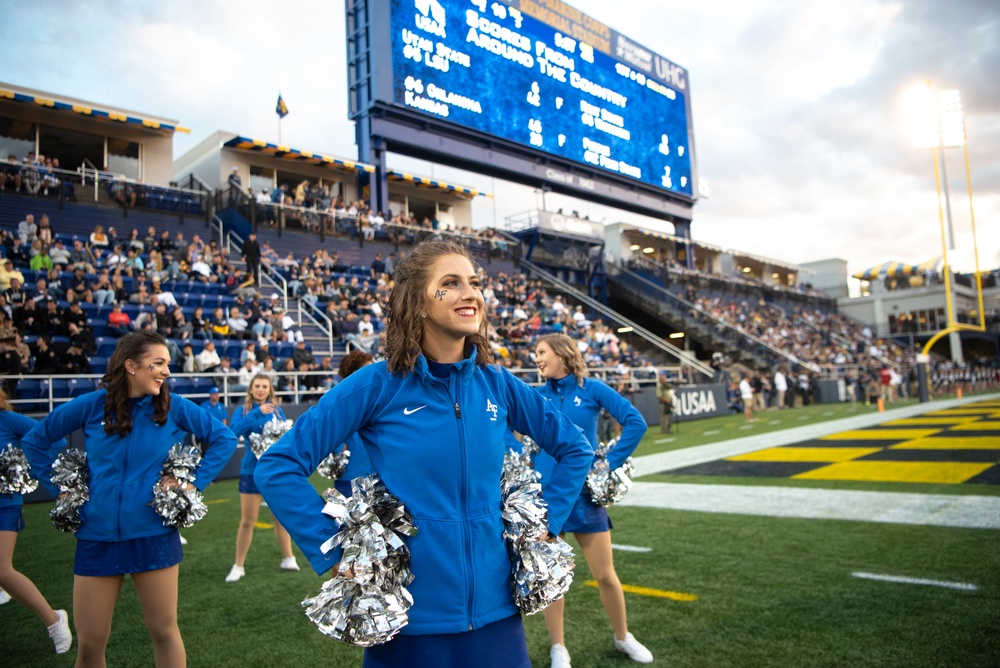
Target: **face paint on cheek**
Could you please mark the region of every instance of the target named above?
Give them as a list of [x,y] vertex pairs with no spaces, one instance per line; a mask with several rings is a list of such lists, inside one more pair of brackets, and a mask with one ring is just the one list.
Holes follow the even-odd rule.
[[154,366],[153,364],[149,364],[147,368],[148,370],[148,371],[152,372],[154,370]]
[[434,297],[440,301],[442,301],[447,292],[446,290],[437,290]]

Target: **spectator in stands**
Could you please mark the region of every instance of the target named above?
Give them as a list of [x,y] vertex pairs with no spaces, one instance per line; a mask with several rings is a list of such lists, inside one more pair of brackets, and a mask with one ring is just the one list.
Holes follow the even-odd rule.
[[208,391],[209,397],[201,403],[201,407],[214,418],[228,426],[228,412],[225,406],[220,400],[220,390],[216,387],[211,387]]
[[203,308],[199,306],[194,309],[191,320],[192,330],[192,337],[204,340],[208,340],[212,339],[214,335],[212,329],[212,325],[210,320],[205,318],[203,314]]
[[60,335],[68,332],[68,324],[65,319],[64,313],[55,300],[47,299],[36,302],[35,331],[40,334],[45,333],[52,335]]
[[156,228],[153,226],[148,226],[147,233],[143,241],[143,246],[146,251],[155,250],[157,249],[158,238]]
[[656,391],[661,416],[660,421],[660,430],[662,434],[671,434],[672,410],[676,402],[676,394],[668,375],[664,373],[660,375]]
[[131,317],[122,311],[122,307],[120,303],[116,303],[107,317],[109,335],[118,338],[130,333]]
[[3,293],[12,312],[12,319],[16,328],[22,329],[29,318],[33,318],[33,304],[30,311],[26,308],[28,300],[28,295],[22,288],[22,281],[15,277],[10,278],[10,287]]
[[68,269],[74,270],[78,268],[82,269],[87,273],[94,273],[93,258],[89,251],[84,246],[83,241],[74,238],[73,247],[69,254]]
[[0,375],[3,379],[3,387],[8,396],[15,397],[17,389],[18,381],[14,376],[21,374],[23,368],[21,356],[16,349],[17,337],[14,328],[7,326],[0,328]]
[[27,369],[30,367],[31,351],[28,345],[24,341],[21,333],[15,330],[15,339],[14,348],[20,357],[23,369]]
[[7,161],[0,169],[0,189],[5,190],[11,189],[18,193],[21,189],[21,170],[20,166],[17,162],[17,158],[13,155],[8,155]]
[[123,265],[123,272],[130,277],[136,275],[140,272],[144,271],[145,265],[142,259],[138,254],[135,248],[129,247],[126,252],[126,256]]
[[[292,358],[298,371],[303,372],[308,372],[318,370],[319,366],[316,362],[315,357],[311,351],[307,349],[304,341],[297,342],[293,353]],[[312,390],[316,389],[320,383],[320,377],[313,375],[305,375],[300,378],[300,385]]]
[[40,334],[35,344],[34,365],[31,373],[38,375],[49,375],[62,373],[62,364],[59,356],[51,346],[51,336],[47,334]]
[[239,171],[239,167],[234,166],[228,178],[229,191],[228,196],[228,203],[229,207],[237,207],[240,205],[242,196],[242,182]]
[[89,238],[89,243],[91,248],[100,247],[107,249],[109,246],[110,241],[102,225],[98,224],[95,227]]
[[37,237],[44,247],[48,247],[53,244],[54,236],[49,217],[47,214],[43,214],[40,219],[38,224]]
[[144,241],[140,238],[138,230],[133,227],[126,242],[126,249],[134,249],[138,255],[146,251]]
[[29,245],[37,239],[37,232],[38,228],[35,222],[33,214],[27,214],[23,220],[18,225],[18,236],[20,239],[22,244]]
[[109,271],[106,269],[102,269],[96,280],[91,283],[91,293],[95,303],[99,308],[107,304],[112,304],[115,300],[115,291],[110,279]]
[[235,384],[230,384],[230,391],[234,393],[245,392],[250,386],[254,377],[256,377],[260,369],[254,360],[246,359],[237,371]]
[[24,277],[22,273],[14,268],[14,264],[9,258],[3,261],[3,267],[0,271],[0,291],[7,291],[11,286],[11,280],[16,279],[22,285],[24,281]]
[[222,361],[212,341],[208,341],[202,351],[195,356],[197,371],[204,372],[215,372],[220,366]]
[[214,311],[211,320],[211,326],[212,338],[228,338],[230,333],[228,321],[221,307],[217,307]]
[[227,320],[229,331],[229,338],[236,340],[246,340],[251,338],[252,334],[248,329],[249,323],[237,306],[230,307],[230,314]]
[[75,343],[69,346],[63,358],[65,374],[88,374],[92,373],[92,367],[83,347]]
[[58,239],[48,250],[49,257],[53,265],[64,269],[71,265],[70,257],[71,253],[66,247],[62,239]]
[[31,257],[29,264],[29,268],[33,271],[47,271],[53,268],[54,264],[42,245],[41,241],[36,239],[32,244]]
[[136,205],[137,192],[135,188],[123,175],[119,175],[112,183],[110,189],[111,195],[123,208],[132,208]]
[[181,362],[181,369],[183,373],[194,373],[196,370],[196,362],[191,343],[187,343],[182,347]]
[[285,341],[297,343],[304,340],[303,334],[298,325],[292,317],[279,308],[275,313],[281,320],[281,326]]
[[150,305],[152,302],[152,296],[144,283],[140,283],[137,288],[136,292],[130,294],[128,298],[129,303],[137,305]]

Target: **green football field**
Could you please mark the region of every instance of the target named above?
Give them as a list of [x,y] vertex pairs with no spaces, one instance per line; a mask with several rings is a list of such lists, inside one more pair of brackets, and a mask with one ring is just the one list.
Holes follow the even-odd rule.
[[[998,531],[852,521],[799,519],[623,507],[612,509],[614,543],[648,551],[615,551],[615,564],[626,591],[630,630],[655,654],[655,665],[722,667],[785,666],[996,666],[1000,664],[1000,539]],[[179,616],[190,666],[361,666],[361,651],[321,636],[302,614],[300,600],[318,591],[323,579],[311,572],[288,573],[278,570],[280,555],[264,508],[243,581],[229,585],[223,581],[232,563],[239,508],[237,481],[223,481],[208,488],[208,518],[183,533],[190,540],[181,568]],[[26,530],[19,535],[14,565],[34,580],[55,607],[71,609],[73,538],[56,532],[47,521],[48,503],[25,506]],[[611,630],[581,557],[567,601],[567,642],[575,668],[634,665],[613,649]],[[72,666],[76,651],[56,657],[41,623],[14,602],[0,607],[0,666]],[[133,588],[126,582],[117,608],[108,654],[108,666],[152,666],[152,652]],[[704,436],[714,428],[710,420],[682,425],[683,448],[733,436],[740,422],[718,417],[721,434]],[[544,620],[540,615],[526,618],[530,653],[535,666],[549,666]],[[672,447],[653,427],[637,455]],[[949,493],[969,485],[915,485],[911,491]],[[861,489],[907,491],[907,485],[865,482]],[[773,480],[725,478],[727,484],[780,484]],[[897,582],[860,578],[856,572],[910,579]],[[705,493],[712,494],[711,476],[686,476],[684,482],[706,482]],[[849,484],[802,481],[809,485],[841,489]],[[780,414],[801,423],[795,410]],[[658,482],[673,478],[667,474],[647,477]],[[686,442],[697,428],[701,437]]]

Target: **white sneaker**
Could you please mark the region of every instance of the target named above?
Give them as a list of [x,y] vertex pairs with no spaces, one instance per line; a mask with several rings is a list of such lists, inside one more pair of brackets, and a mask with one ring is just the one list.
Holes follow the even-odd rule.
[[571,668],[571,660],[567,649],[561,644],[553,644],[550,651],[551,668]]
[[224,580],[227,582],[236,582],[242,578],[245,574],[245,568],[233,565],[229,573]]
[[615,648],[620,652],[627,654],[633,661],[645,664],[653,662],[653,656],[649,650],[638,641],[634,637],[631,633],[626,633],[624,640],[618,640],[616,636],[614,639]]
[[179,535],[180,543],[183,546],[188,544],[188,542],[184,537],[183,535]]
[[59,618],[57,622],[47,628],[48,634],[54,643],[55,653],[60,654],[66,653],[70,648],[72,644],[72,634],[69,625],[68,616],[66,610],[57,610],[56,612]]
[[4,590],[0,587],[0,605],[4,605],[12,600],[12,597]]
[[280,564],[280,568],[283,570],[297,572],[301,570],[297,563],[295,556],[290,556],[292,557],[283,558]]

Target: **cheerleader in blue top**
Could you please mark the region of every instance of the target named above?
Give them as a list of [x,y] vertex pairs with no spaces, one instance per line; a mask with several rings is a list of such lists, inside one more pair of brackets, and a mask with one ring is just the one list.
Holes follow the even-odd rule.
[[526,384],[492,362],[480,279],[465,247],[447,241],[421,243],[398,265],[387,307],[387,360],[361,368],[326,393],[260,461],[254,477],[272,510],[281,520],[318,574],[337,566],[342,550],[323,551],[322,544],[339,529],[335,521],[321,513],[325,503],[308,479],[321,461],[355,433],[362,439],[374,469],[392,493],[404,502],[419,531],[407,539],[414,579],[408,588],[413,598],[408,624],[390,642],[365,649],[364,668],[530,668],[523,624],[513,598],[510,559],[503,536],[500,482],[505,450],[504,434],[509,424],[522,433],[533,433],[540,446],[555,458],[550,483],[555,492],[548,509],[549,531],[558,533],[584,480],[594,452],[580,430]]
[[[262,501],[262,497],[254,482],[253,476],[258,460],[251,447],[249,439],[251,434],[260,434],[267,422],[276,417],[280,420],[286,419],[282,410],[275,402],[275,391],[270,377],[260,374],[253,378],[248,388],[244,404],[235,411],[232,421],[232,431],[236,436],[245,438],[245,451],[241,461],[239,486],[241,507],[241,519],[237,535],[235,562],[226,578],[225,582],[238,582],[245,574],[245,561],[250,548]],[[290,535],[275,518],[274,532],[282,554],[281,569],[288,571],[300,571],[292,549]]]
[[235,451],[236,440],[231,431],[192,402],[180,396],[172,396],[165,384],[169,374],[170,355],[162,336],[149,332],[135,332],[120,339],[110,359],[99,389],[59,406],[22,438],[22,447],[35,475],[54,497],[61,493],[51,480],[51,466],[62,448],[63,437],[82,429],[89,475],[89,500],[80,507],[74,570],[74,621],[78,641],[77,666],[104,666],[114,610],[126,573],[130,573],[153,644],[156,668],[186,666],[186,653],[177,622],[178,573],[183,554],[177,529],[166,525],[152,507],[154,485],[187,486],[160,471],[173,445],[184,441],[189,433],[203,443],[204,453],[193,484],[201,491],[216,477]]
[[[344,472],[334,483],[335,488],[346,496],[350,496],[352,492],[351,481],[355,478],[371,474],[373,470],[368,455],[360,438],[356,435],[352,435],[344,445],[351,452]],[[362,350],[354,350],[342,358],[338,367],[338,374],[341,379],[345,379],[359,369],[372,363],[373,359],[371,355]]]
[[[12,561],[18,532],[24,528],[21,494],[0,494],[0,605],[7,603],[12,599],[33,611],[45,624],[54,643],[56,654],[65,653],[71,648],[72,638],[66,611],[53,609],[31,580],[14,568]],[[21,438],[35,426],[37,422],[14,411],[0,385],[0,448],[5,449],[9,443],[16,448],[20,446]]]
[[[538,339],[535,346],[536,366],[546,382],[538,391],[581,428],[593,446],[597,447],[597,427],[601,409],[605,410],[622,425],[622,433],[616,445],[608,455],[608,464],[612,470],[622,465],[635,449],[646,432],[647,425],[638,410],[616,391],[597,379],[589,378],[588,370],[575,341],[564,334],[551,334]],[[585,488],[578,498],[562,530],[574,533],[593,576],[597,582],[601,600],[613,627],[615,647],[640,664],[653,662],[653,655],[628,632],[624,594],[613,564],[610,530],[612,525],[606,510],[593,503]],[[570,668],[570,657],[565,645],[563,616],[566,600],[560,599],[545,609],[544,614],[552,645],[550,653],[553,668]],[[552,464],[545,453],[539,453],[534,464],[541,474],[545,499],[552,502],[548,471]]]

